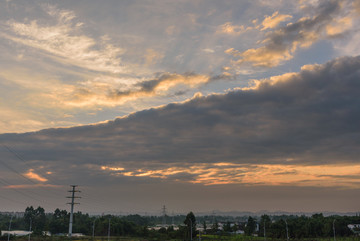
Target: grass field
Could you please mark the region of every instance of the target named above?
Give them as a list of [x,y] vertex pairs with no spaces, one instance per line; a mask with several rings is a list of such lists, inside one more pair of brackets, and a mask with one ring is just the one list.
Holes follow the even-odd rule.
[[[219,240],[224,241],[264,241],[265,239],[262,237],[251,237],[242,235],[232,236],[225,236],[207,235],[203,235],[201,239],[203,241],[215,241]],[[309,239],[289,239],[292,241],[332,241],[335,239],[331,238],[313,238]],[[346,237],[342,238],[338,237],[340,238],[336,238],[336,241],[360,241],[360,237]],[[275,239],[267,238],[266,240],[269,241],[286,241],[286,239]]]
[[[202,241],[262,241],[266,240],[262,237],[252,237],[240,235],[232,236],[205,235],[202,235],[201,238]],[[110,237],[109,241],[156,241],[154,240],[161,241],[165,241],[167,240],[154,239],[150,239],[138,237]],[[65,237],[32,237],[31,240],[34,241],[66,241],[70,240],[69,238]],[[333,238],[312,238],[310,239],[289,239],[292,241],[333,241]],[[360,241],[360,237],[338,237],[335,241]],[[75,238],[71,239],[73,241],[79,241],[92,240],[92,237],[82,237],[80,238]],[[28,241],[28,237],[13,237],[9,240],[24,241]],[[96,237],[93,241],[106,241],[109,239],[105,237]],[[267,238],[266,241],[286,241],[286,239],[273,239]],[[1,236],[0,240],[7,240],[7,236]],[[183,241],[178,239],[168,240],[171,241]],[[195,241],[199,240],[199,237],[197,237],[192,240]]]

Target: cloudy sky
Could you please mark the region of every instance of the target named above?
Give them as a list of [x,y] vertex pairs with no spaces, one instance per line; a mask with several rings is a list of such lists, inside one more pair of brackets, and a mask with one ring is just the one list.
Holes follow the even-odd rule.
[[81,203],[76,209],[86,212],[160,212],[162,205],[166,205],[169,212],[228,210],[250,211],[269,210],[300,211],[359,211],[360,185],[360,31],[360,0],[319,1],[315,0],[280,1],[196,0],[104,0],[0,0],[0,205],[2,210],[24,210],[27,205],[42,206],[48,211],[66,207],[69,184],[79,184]]

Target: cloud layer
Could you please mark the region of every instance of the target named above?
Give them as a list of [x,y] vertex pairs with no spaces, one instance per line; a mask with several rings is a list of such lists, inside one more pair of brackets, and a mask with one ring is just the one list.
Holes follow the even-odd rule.
[[[100,175],[109,174],[113,178],[117,176],[133,178],[139,177],[154,178],[170,178],[175,181],[181,181],[206,184],[227,183],[249,183],[246,179],[247,172],[254,176],[266,170],[271,171],[277,169],[285,175],[286,169],[291,173],[300,173],[303,178],[295,178],[291,185],[296,185],[297,181],[309,182],[305,185],[317,185],[323,181],[330,183],[328,178],[321,178],[321,168],[315,169],[320,171],[311,174],[305,170],[313,166],[329,166],[329,171],[322,174],[335,177],[336,165],[344,165],[343,176],[354,176],[358,173],[349,172],[348,165],[358,165],[359,141],[360,102],[358,97],[360,93],[360,57],[343,57],[322,65],[307,65],[298,73],[291,73],[253,82],[253,87],[229,92],[223,95],[214,95],[206,97],[196,97],[184,103],[172,104],[159,108],[142,111],[103,124],[61,129],[51,129],[25,134],[5,134],[0,136],[0,143],[15,147],[29,159],[46,167],[49,171],[59,174],[66,170],[60,166],[72,164],[75,172],[87,173],[92,172]],[[357,179],[342,180],[342,186],[350,187],[357,183]],[[276,183],[275,179],[269,179],[267,184]],[[234,168],[224,168],[228,165],[235,165]],[[214,178],[221,173],[223,178]],[[235,176],[232,172],[238,172],[239,176]],[[279,168],[271,169],[271,165]]]

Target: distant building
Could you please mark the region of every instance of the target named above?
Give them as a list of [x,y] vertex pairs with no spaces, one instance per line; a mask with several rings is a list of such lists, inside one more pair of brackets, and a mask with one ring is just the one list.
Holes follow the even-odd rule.
[[4,215],[11,216],[18,218],[24,217],[24,214],[26,213],[22,212],[0,212],[0,215]]
[[357,234],[360,234],[360,224],[350,224],[346,226],[353,232]]
[[242,230],[238,230],[233,233],[237,234],[242,234],[246,233]]
[[5,230],[1,230],[2,237],[3,236],[7,236],[8,234],[16,236],[24,236],[28,235],[32,233],[31,231],[17,230],[10,230],[12,231]]
[[[162,228],[168,229],[168,228],[172,226],[174,230],[178,230],[179,228],[178,226],[172,225],[158,225],[149,227],[148,226],[148,230],[153,230],[157,231],[161,229]],[[184,225],[179,225],[182,226]]]
[[72,233],[72,237],[81,237],[86,236],[84,234],[80,233]]

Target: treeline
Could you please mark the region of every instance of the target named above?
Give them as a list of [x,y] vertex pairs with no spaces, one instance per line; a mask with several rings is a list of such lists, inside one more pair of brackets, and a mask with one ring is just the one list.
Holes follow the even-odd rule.
[[[354,231],[349,229],[348,224],[360,224],[360,216],[334,216],[324,217],[323,214],[315,214],[310,217],[304,216],[281,216],[271,217],[267,215],[263,215],[257,220],[251,217],[249,217],[245,228],[244,229],[246,235],[251,235],[255,233],[262,237],[266,236],[267,237],[277,239],[286,239],[286,237],[299,239],[306,238],[318,238],[333,237],[335,232],[336,237],[346,237],[355,235]],[[258,226],[258,230],[256,230]]]
[[[189,230],[184,222],[188,216],[178,215],[171,219],[178,222],[182,219],[182,226],[178,229],[171,226],[155,230],[148,227],[161,223],[164,217],[152,216],[142,216],[138,215],[116,216],[112,215],[92,216],[79,212],[75,212],[73,218],[73,233],[81,233],[88,236],[107,236],[110,227],[110,236],[124,236],[149,238],[151,240],[165,240],[170,237],[174,239],[182,239],[188,236]],[[11,230],[30,230],[30,223],[33,234],[39,236],[44,235],[44,231],[48,231],[53,235],[67,235],[69,224],[70,213],[65,210],[56,209],[53,213],[46,213],[42,207],[35,208],[31,207],[26,208],[23,216],[0,215],[0,229],[7,231],[11,221]],[[193,217],[192,224],[193,224],[194,236],[196,236],[195,229],[196,222],[195,217],[191,212]]]
[[[171,217],[166,216],[166,222],[172,224],[162,228],[152,229],[152,227],[163,222],[163,217],[159,216],[142,216],[138,215],[116,216],[112,215],[94,216],[78,212],[74,214],[73,233],[81,233],[88,236],[92,236],[94,231],[94,236],[107,236],[110,223],[110,236],[117,236],[140,237],[150,240],[167,240],[171,239],[188,240],[191,234],[195,237],[199,232],[200,227],[202,234],[223,235],[233,235],[240,230],[244,231],[246,236],[251,236],[256,235],[261,237],[265,236],[274,239],[286,239],[288,235],[290,239],[293,239],[332,237],[335,231],[337,237],[355,236],[354,232],[348,228],[348,224],[360,224],[360,216],[335,216],[325,217],[321,214],[315,214],[310,217],[306,216],[272,216],[264,215],[260,217],[237,217],[203,216],[197,217],[191,212],[187,215],[178,215]],[[33,235],[43,235],[43,231],[49,231],[54,235],[66,235],[68,232],[70,214],[65,210],[56,209],[53,213],[45,213],[44,209],[40,207],[37,208],[27,207],[23,216],[10,218],[10,215],[0,215],[0,226],[1,230],[8,230],[9,224],[11,218],[11,230],[29,230],[31,222]]]

